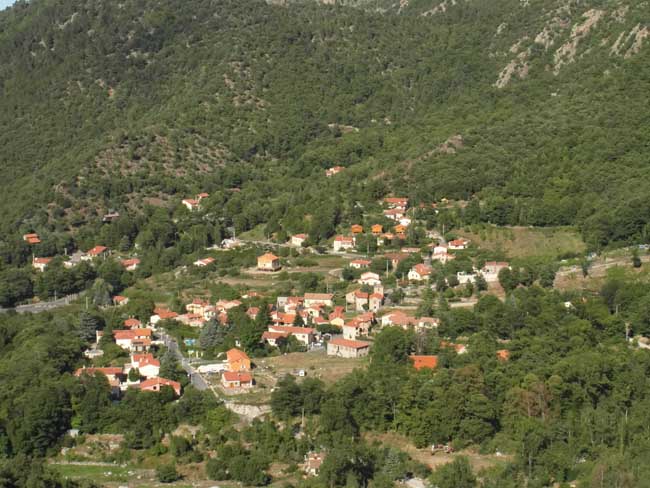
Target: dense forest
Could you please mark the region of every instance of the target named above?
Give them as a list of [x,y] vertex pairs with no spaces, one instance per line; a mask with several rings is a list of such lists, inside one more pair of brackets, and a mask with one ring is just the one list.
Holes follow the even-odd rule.
[[[172,205],[203,190],[214,195],[212,218],[243,232],[264,222],[270,231],[304,231],[306,214],[330,226],[353,213],[355,200],[367,204],[390,192],[410,196],[416,203],[446,198],[480,201],[480,220],[497,224],[579,226],[591,248],[648,239],[647,127],[648,51],[644,35],[648,12],[643,2],[462,2],[454,6],[409,2],[397,11],[389,4],[368,1],[364,9],[296,2],[288,6],[211,0],[122,2],[41,0],[21,3],[0,14],[0,157],[4,239],[21,232],[82,231],[111,209],[146,217],[148,206]],[[345,176],[324,184],[323,169],[336,163],[350,168]]]

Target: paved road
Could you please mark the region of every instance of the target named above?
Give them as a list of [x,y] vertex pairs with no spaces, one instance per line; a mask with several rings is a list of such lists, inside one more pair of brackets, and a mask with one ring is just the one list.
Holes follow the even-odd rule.
[[208,384],[200,373],[190,364],[190,360],[184,357],[181,352],[177,342],[174,338],[163,332],[162,335],[162,339],[169,350],[174,354],[189,377],[192,385],[199,390],[205,390],[210,388]]
[[41,302],[33,304],[20,305],[12,309],[0,308],[0,313],[5,313],[14,309],[18,313],[38,313],[62,307],[68,305],[73,301],[79,298],[79,294],[74,294],[55,300],[45,302]]

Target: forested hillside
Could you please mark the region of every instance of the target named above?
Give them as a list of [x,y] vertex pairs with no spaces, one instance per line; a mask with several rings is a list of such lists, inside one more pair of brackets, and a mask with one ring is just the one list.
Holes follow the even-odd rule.
[[[649,69],[648,10],[643,2],[568,2],[534,1],[438,2],[360,3],[361,8],[298,2],[285,6],[255,1],[126,1],[38,0],[20,4],[0,14],[0,152],[2,227],[10,236],[19,231],[82,230],[110,209],[142,215],[146,206],[172,204],[199,191],[219,192],[220,207],[237,207],[237,231],[247,230],[260,223],[270,223],[270,229],[297,230],[289,208],[326,215],[333,225],[355,199],[371,201],[387,193],[405,194],[417,201],[478,198],[482,204],[477,219],[502,224],[542,225],[577,224],[594,249],[612,242],[646,240],[650,205],[647,162]],[[322,169],[335,164],[354,167],[346,181],[323,185]],[[220,216],[230,225],[232,211]],[[456,146],[442,143],[455,135]]]

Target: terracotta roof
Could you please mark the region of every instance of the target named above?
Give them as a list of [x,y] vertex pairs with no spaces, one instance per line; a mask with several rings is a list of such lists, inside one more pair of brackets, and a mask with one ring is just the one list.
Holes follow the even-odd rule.
[[356,264],[364,266],[370,265],[371,263],[371,261],[370,260],[362,259],[355,259],[350,262],[350,264]]
[[87,252],[87,254],[92,256],[96,256],[101,254],[107,250],[107,247],[103,246],[95,246]]
[[137,319],[133,318],[129,318],[124,321],[124,326],[128,328],[137,328],[141,326],[141,321]]
[[303,233],[299,234],[296,234],[291,237],[295,238],[306,239],[308,238],[308,235]]
[[330,300],[333,298],[333,294],[323,293],[305,293],[304,295],[304,299],[307,300]]
[[329,341],[329,344],[356,349],[361,349],[369,347],[369,343],[361,341],[350,340],[341,338],[334,338]]
[[164,320],[167,319],[172,319],[178,317],[178,313],[172,311],[166,310],[161,310],[156,314],[160,317],[159,318]]
[[496,352],[497,356],[498,359],[502,361],[508,361],[510,356],[510,351],[505,349],[501,349]]
[[80,376],[85,373],[91,375],[97,373],[101,373],[105,375],[117,375],[122,374],[123,370],[121,367],[92,367],[88,368],[80,368],[75,371],[75,376]]
[[266,254],[260,256],[257,258],[258,262],[271,262],[279,259],[280,258],[271,253],[264,253]]
[[41,264],[45,265],[49,264],[52,260],[54,258],[47,258],[35,257],[33,260],[33,264]]
[[125,267],[129,267],[133,265],[137,265],[140,264],[140,259],[136,258],[131,258],[133,259],[126,259],[121,261],[121,265]]
[[265,331],[262,335],[262,339],[271,339],[273,340],[281,338],[285,338],[291,335],[287,332],[283,332]]
[[181,385],[178,382],[163,378],[159,377],[155,377],[146,380],[140,383],[139,388],[142,389],[149,389],[156,385],[165,386],[171,386],[177,393],[180,392]]
[[416,370],[425,369],[436,369],[438,362],[438,357],[434,355],[412,355],[408,358],[413,361],[413,365]]
[[416,272],[421,276],[423,276],[431,274],[432,270],[432,268],[431,267],[426,265],[427,264],[416,264],[413,269]]
[[223,377],[226,381],[231,382],[248,383],[252,382],[252,377],[250,374],[242,372],[237,372],[223,371]]
[[277,332],[285,332],[291,334],[312,334],[316,331],[314,328],[306,327],[284,326],[270,326],[270,328]]
[[128,299],[127,297],[119,295],[117,295],[113,297],[113,301],[118,303]]
[[353,243],[354,243],[354,237],[352,237],[337,235],[334,239],[334,241],[338,242]]
[[139,329],[123,330],[114,330],[113,333],[114,338],[117,340],[133,339],[151,337],[152,333],[152,330],[147,328],[137,328]]
[[245,352],[235,348],[231,348],[233,349],[228,350],[226,354],[228,362],[229,361],[246,360],[250,361],[250,359]]

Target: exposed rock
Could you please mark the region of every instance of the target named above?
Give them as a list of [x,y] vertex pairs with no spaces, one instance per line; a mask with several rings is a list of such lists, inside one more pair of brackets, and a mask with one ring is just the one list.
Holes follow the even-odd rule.
[[554,64],[553,71],[555,75],[558,75],[563,65],[574,63],[578,45],[590,32],[595,25],[601,20],[605,13],[603,10],[592,9],[583,14],[586,19],[581,23],[574,26],[571,32],[569,40],[556,51],[554,57]]
[[518,54],[516,58],[510,61],[500,73],[497,80],[494,85],[496,88],[503,88],[509,84],[513,76],[517,76],[521,79],[525,79],[527,77],[529,70],[528,57],[530,53],[530,49],[529,49]]

